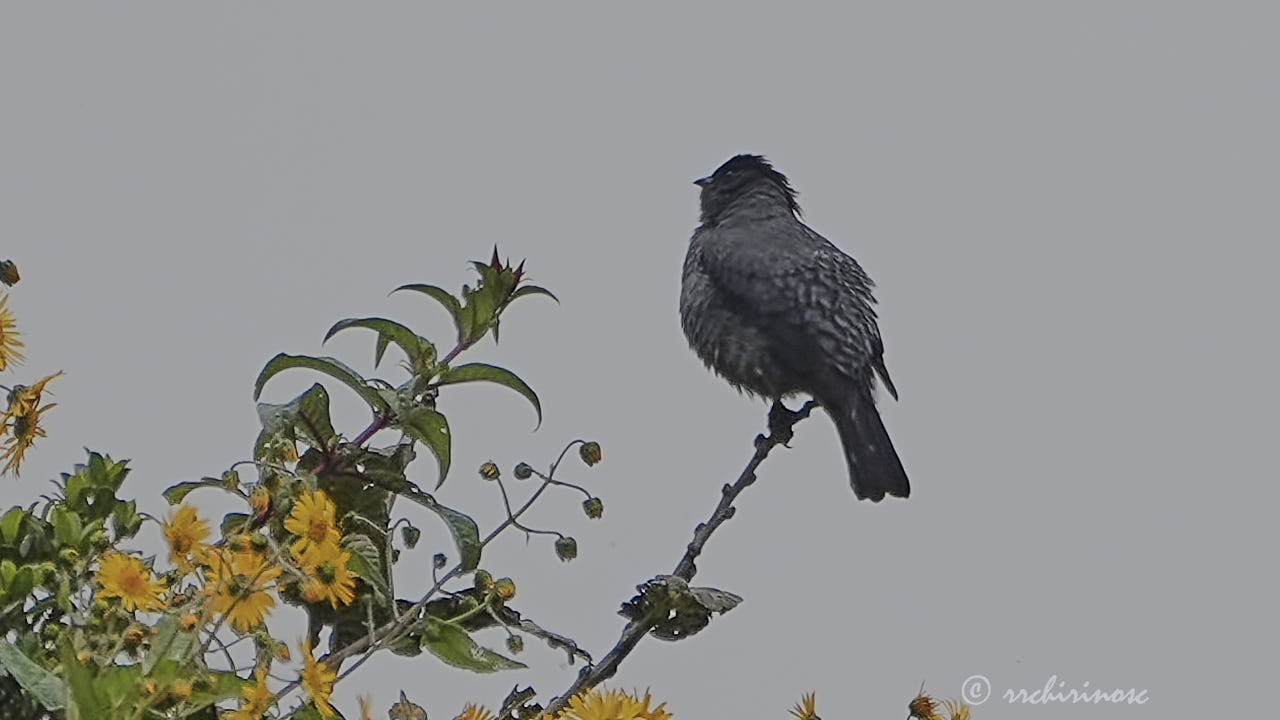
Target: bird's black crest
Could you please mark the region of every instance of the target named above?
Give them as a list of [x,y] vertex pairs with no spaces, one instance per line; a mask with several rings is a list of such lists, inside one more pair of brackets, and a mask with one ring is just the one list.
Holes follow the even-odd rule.
[[711,177],[713,183],[717,181],[735,176],[754,176],[764,178],[778,187],[785,197],[789,208],[793,214],[799,215],[798,192],[791,185],[787,177],[782,173],[776,170],[764,156],[748,154],[740,154],[733,157],[720,166]]

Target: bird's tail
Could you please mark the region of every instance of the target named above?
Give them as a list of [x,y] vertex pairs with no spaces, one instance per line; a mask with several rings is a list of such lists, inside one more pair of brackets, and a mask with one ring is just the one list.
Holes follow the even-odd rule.
[[904,498],[909,497],[910,487],[906,473],[885,428],[872,398],[858,393],[850,403],[831,405],[825,404],[834,419],[846,458],[852,487],[857,498],[879,502],[886,494]]

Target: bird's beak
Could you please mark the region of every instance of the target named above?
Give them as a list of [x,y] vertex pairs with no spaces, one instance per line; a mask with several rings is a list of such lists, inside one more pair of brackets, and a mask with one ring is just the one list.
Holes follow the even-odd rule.
[[695,185],[700,187],[704,187],[709,184],[711,180],[711,176],[707,176],[693,181]]

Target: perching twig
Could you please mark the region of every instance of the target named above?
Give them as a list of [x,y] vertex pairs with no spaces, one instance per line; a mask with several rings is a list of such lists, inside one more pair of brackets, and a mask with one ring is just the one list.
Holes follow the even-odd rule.
[[[698,525],[684,555],[672,574],[687,581],[692,579],[697,570],[695,562],[714,531],[735,513],[734,502],[740,493],[756,481],[755,471],[775,446],[789,442],[794,424],[807,417],[818,404],[810,399],[798,411],[790,411],[777,404],[770,414],[770,436],[760,435],[755,439],[755,452],[734,484],[723,486],[721,499],[707,522]],[[622,660],[629,655],[653,626],[652,622],[642,619],[631,621],[625,626],[617,643],[598,663],[582,668],[574,682],[562,695],[554,699],[546,710],[547,715],[554,716],[567,705],[570,698],[587,691],[615,675]]]

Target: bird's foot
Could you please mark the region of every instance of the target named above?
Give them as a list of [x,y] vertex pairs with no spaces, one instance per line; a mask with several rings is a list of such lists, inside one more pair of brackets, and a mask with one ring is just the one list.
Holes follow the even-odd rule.
[[775,400],[768,414],[769,439],[774,442],[790,449],[789,443],[793,437],[793,425],[807,414],[791,410],[784,405],[780,400]]

